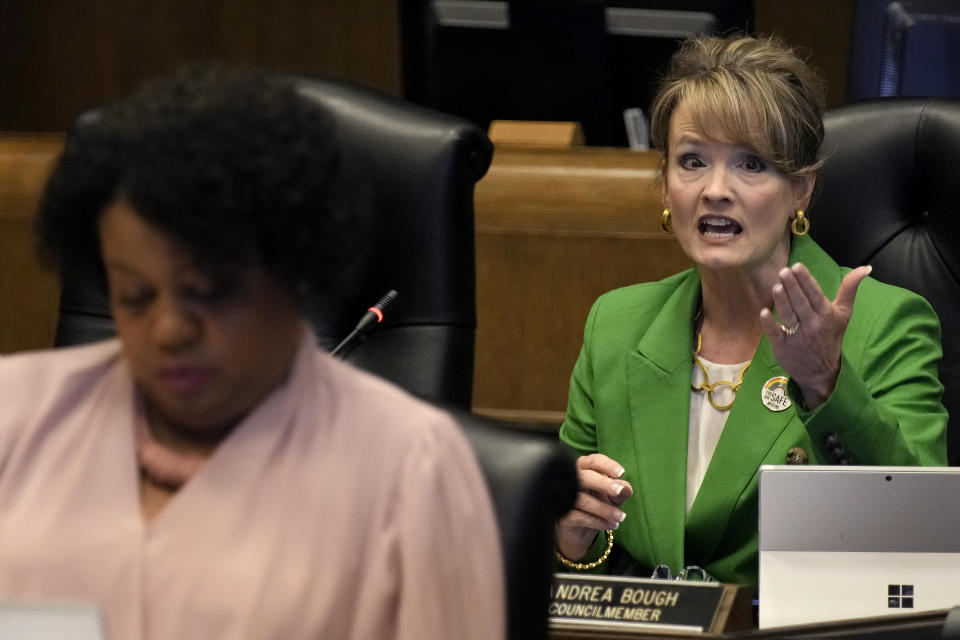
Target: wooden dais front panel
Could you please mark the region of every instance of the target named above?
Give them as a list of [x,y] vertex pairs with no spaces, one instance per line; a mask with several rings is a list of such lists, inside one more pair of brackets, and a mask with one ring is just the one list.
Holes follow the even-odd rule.
[[41,268],[36,258],[33,228],[33,217],[49,172],[63,145],[63,137],[58,135],[0,134],[0,354],[52,346],[55,327],[58,298],[58,280],[55,274]]
[[690,266],[675,240],[658,229],[662,207],[658,177],[659,153],[600,148],[539,149],[498,146],[489,173],[478,183],[476,191],[477,308],[478,319],[473,404],[476,412],[508,420],[545,425],[558,425],[565,410],[569,377],[581,345],[584,322],[592,302],[604,291],[633,283],[660,279]]

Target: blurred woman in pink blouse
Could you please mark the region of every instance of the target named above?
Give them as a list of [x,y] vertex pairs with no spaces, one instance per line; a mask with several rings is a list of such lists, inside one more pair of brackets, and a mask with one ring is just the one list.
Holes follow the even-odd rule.
[[304,299],[332,289],[342,261],[349,210],[343,204],[337,144],[326,115],[285,80],[254,74],[196,69],[160,83],[79,123],[51,177],[38,219],[41,244],[47,255],[66,267],[89,259],[102,265],[119,338],[89,346],[4,357],[0,366],[0,599],[85,600],[101,606],[112,639],[255,638],[501,638],[504,624],[501,562],[492,507],[471,449],[449,416],[320,351],[300,312]]

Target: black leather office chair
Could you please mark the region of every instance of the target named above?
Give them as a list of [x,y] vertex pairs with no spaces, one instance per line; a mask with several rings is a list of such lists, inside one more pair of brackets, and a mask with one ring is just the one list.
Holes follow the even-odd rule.
[[[475,322],[473,194],[475,182],[488,170],[493,146],[477,126],[341,80],[301,80],[302,94],[327,108],[336,124],[350,164],[368,178],[369,198],[365,198],[373,229],[361,263],[342,274],[348,285],[338,309],[327,309],[312,319],[322,342],[331,347],[348,333],[363,312],[390,288],[398,290],[401,300],[385,321],[349,352],[348,359],[426,399],[449,408],[472,442],[491,491],[499,523],[507,584],[509,638],[537,639],[546,637],[546,616],[552,572],[553,526],[555,519],[572,507],[577,483],[573,464],[552,436],[524,431],[470,414]],[[114,332],[103,282],[89,265],[65,265],[61,280],[61,301],[56,343],[62,347],[112,336]],[[95,126],[95,118],[82,115],[76,126]]]
[[572,459],[559,448],[556,434],[515,428],[464,411],[454,410],[453,415],[464,428],[482,464],[497,512],[504,555],[504,566],[508,595],[508,637],[513,640],[547,640],[546,614],[549,603],[549,587],[555,567],[553,554],[555,521],[573,507],[577,489],[577,479]]
[[960,104],[960,100],[921,98],[889,98],[841,106],[831,110],[825,116],[826,137],[823,146],[827,159],[820,176],[821,190],[811,210],[812,236],[842,266],[872,265],[874,278],[918,292],[929,301],[940,317],[944,355],[939,372],[945,388],[944,403],[949,412],[948,447],[950,465],[960,465],[960,221]]
[[[480,129],[466,121],[421,108],[344,80],[300,80],[302,93],[329,110],[345,145],[348,163],[366,179],[366,206],[371,212],[373,229],[360,266],[344,276],[350,281],[334,309],[324,309],[313,318],[321,342],[330,347],[348,333],[364,311],[390,289],[398,290],[401,300],[381,325],[367,337],[363,348],[351,350],[348,360],[391,380],[415,394],[435,403],[470,408],[475,326],[473,211],[473,186],[485,173],[492,157],[492,145]],[[56,345],[77,344],[114,335],[103,285],[93,287],[92,271],[72,265],[62,273],[62,288]]]

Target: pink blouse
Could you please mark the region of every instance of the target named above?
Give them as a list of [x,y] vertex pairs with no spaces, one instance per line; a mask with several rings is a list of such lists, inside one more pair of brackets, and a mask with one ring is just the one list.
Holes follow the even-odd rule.
[[111,640],[215,638],[495,639],[504,637],[504,592],[500,550],[493,512],[483,479],[468,443],[449,417],[383,381],[323,354],[309,337],[300,348],[289,379],[246,418],[148,525],[142,520],[134,448],[135,390],[118,342],[0,358],[0,599],[96,602],[103,610]]

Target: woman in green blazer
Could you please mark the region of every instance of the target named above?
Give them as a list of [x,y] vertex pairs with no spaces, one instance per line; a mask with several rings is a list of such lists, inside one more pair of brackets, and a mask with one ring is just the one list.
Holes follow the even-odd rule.
[[652,134],[664,153],[664,229],[672,231],[696,267],[661,281],[614,290],[597,299],[587,319],[583,347],[572,376],[567,413],[559,437],[577,453],[581,489],[574,509],[557,524],[558,561],[574,570],[610,571],[615,559],[642,573],[664,564],[675,572],[694,564],[720,580],[756,586],[758,466],[783,463],[921,465],[945,465],[945,412],[936,368],[941,355],[938,317],[920,296],[867,278],[870,268],[841,269],[806,234],[810,224],[803,214],[813,190],[823,132],[821,83],[805,64],[781,44],[767,39],[703,37],[687,42],[677,54],[652,108]]

